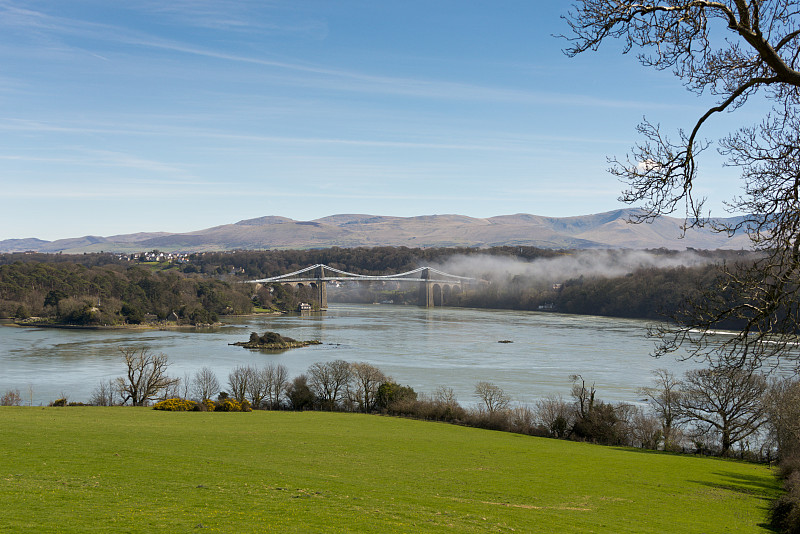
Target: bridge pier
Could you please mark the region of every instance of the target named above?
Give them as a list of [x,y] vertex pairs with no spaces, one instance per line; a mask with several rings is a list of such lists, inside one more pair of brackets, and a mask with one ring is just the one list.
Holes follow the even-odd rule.
[[327,283],[324,281],[325,275],[323,266],[319,266],[316,274],[317,278],[316,285],[317,295],[320,309],[324,310],[328,308],[327,293]]
[[432,308],[434,307],[434,294],[433,283],[428,281],[430,278],[429,268],[425,268],[421,273],[421,279],[426,280],[421,285],[419,291],[418,296],[419,305],[423,307]]

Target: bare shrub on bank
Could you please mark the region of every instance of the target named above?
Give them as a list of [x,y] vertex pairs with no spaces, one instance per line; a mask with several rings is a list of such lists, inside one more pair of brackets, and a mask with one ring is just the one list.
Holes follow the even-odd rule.
[[654,386],[640,388],[640,394],[646,397],[652,411],[660,421],[664,450],[675,450],[679,447],[680,439],[678,439],[679,432],[677,428],[680,414],[680,402],[683,383],[675,377],[673,373],[665,369],[657,369],[653,371],[654,381]]
[[20,406],[22,401],[19,389],[9,390],[0,398],[0,406]]
[[566,438],[569,434],[574,423],[575,413],[573,407],[563,399],[561,395],[550,395],[536,402],[534,411],[537,424],[545,430],[550,437],[559,438]]
[[475,395],[479,398],[482,403],[481,409],[485,408],[488,413],[492,414],[506,410],[510,403],[510,398],[505,393],[502,388],[494,384],[485,381],[481,381],[476,384],[474,389]]
[[658,449],[660,444],[664,438],[662,422],[656,418],[648,414],[640,407],[636,406],[632,406],[628,426],[629,443],[631,446],[649,449]]
[[101,381],[93,392],[90,398],[89,403],[95,406],[111,406],[115,405],[115,400],[114,400],[118,393],[118,384],[113,380],[109,380],[107,381]]
[[764,404],[770,436],[776,445],[779,458],[789,457],[795,454],[800,455],[800,380],[794,379],[773,379],[764,397]]

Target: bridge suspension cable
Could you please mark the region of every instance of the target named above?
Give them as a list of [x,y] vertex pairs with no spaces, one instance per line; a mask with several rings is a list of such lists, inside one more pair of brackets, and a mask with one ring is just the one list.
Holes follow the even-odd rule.
[[[300,270],[277,276],[247,281],[251,283],[259,283],[299,281],[337,281],[344,280],[381,281],[404,281],[452,283],[456,281],[472,282],[478,279],[450,274],[431,267],[421,267],[406,272],[388,275],[364,275],[345,271],[322,264],[316,264]],[[300,277],[300,275],[321,268],[325,272],[330,271],[341,276]],[[423,278],[413,278],[409,276],[425,271],[444,277],[443,279]]]

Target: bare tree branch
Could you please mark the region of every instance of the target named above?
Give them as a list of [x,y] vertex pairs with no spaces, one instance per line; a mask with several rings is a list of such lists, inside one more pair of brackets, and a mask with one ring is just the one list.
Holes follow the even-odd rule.
[[[662,340],[656,354],[664,354],[691,345],[690,356],[740,365],[750,362],[775,364],[776,356],[800,362],[798,346],[800,307],[795,296],[800,288],[800,139],[800,72],[796,68],[800,52],[800,9],[794,0],[658,1],[584,0],[577,2],[565,18],[571,30],[565,53],[570,56],[596,49],[607,39],[621,40],[625,54],[636,47],[639,61],[645,66],[671,70],[686,88],[698,94],[707,92],[720,98],[696,120],[687,134],[681,129],[672,140],[646,118],[637,128],[644,141],[633,148],[626,159],[610,159],[610,172],[628,184],[619,198],[642,208],[631,220],[638,224],[683,209],[685,229],[709,224],[716,232],[746,233],[763,258],[748,265],[720,266],[718,282],[677,316],[673,326],[659,326],[652,332]],[[742,192],[726,202],[729,210],[741,217],[730,224],[719,224],[704,211],[706,199],[695,197],[696,185],[703,179],[698,167],[700,154],[712,144],[700,137],[705,126],[719,113],[735,111],[757,93],[774,104],[771,112],[760,125],[746,126],[719,141],[719,152],[728,158],[728,165],[742,170]],[[722,340],[713,334],[722,323],[738,330],[738,335]]]

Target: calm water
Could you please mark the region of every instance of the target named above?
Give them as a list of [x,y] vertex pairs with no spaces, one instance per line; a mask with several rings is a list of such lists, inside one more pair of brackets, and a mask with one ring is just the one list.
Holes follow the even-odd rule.
[[[663,366],[680,374],[691,365],[668,358],[656,360],[649,356],[653,341],[646,338],[646,321],[530,312],[338,304],[321,315],[235,318],[223,326],[205,331],[104,331],[0,327],[0,393],[18,388],[26,403],[45,404],[65,394],[72,401],[87,401],[98,383],[122,375],[124,369],[117,347],[143,345],[170,356],[170,375],[183,377],[206,365],[214,370],[223,385],[234,366],[274,362],[286,365],[292,377],[304,372],[312,363],[337,359],[373,363],[399,383],[412,386],[418,392],[432,393],[440,384],[452,387],[463,405],[474,405],[473,389],[476,382],[483,379],[500,385],[515,401],[530,402],[552,393],[569,396],[570,374],[577,373],[596,385],[599,398],[608,401],[638,401],[637,388],[650,384],[652,370]],[[297,339],[318,339],[324,344],[278,353],[252,351],[227,344],[246,340],[252,331],[262,332],[269,330]],[[514,343],[497,343],[508,339]]]

